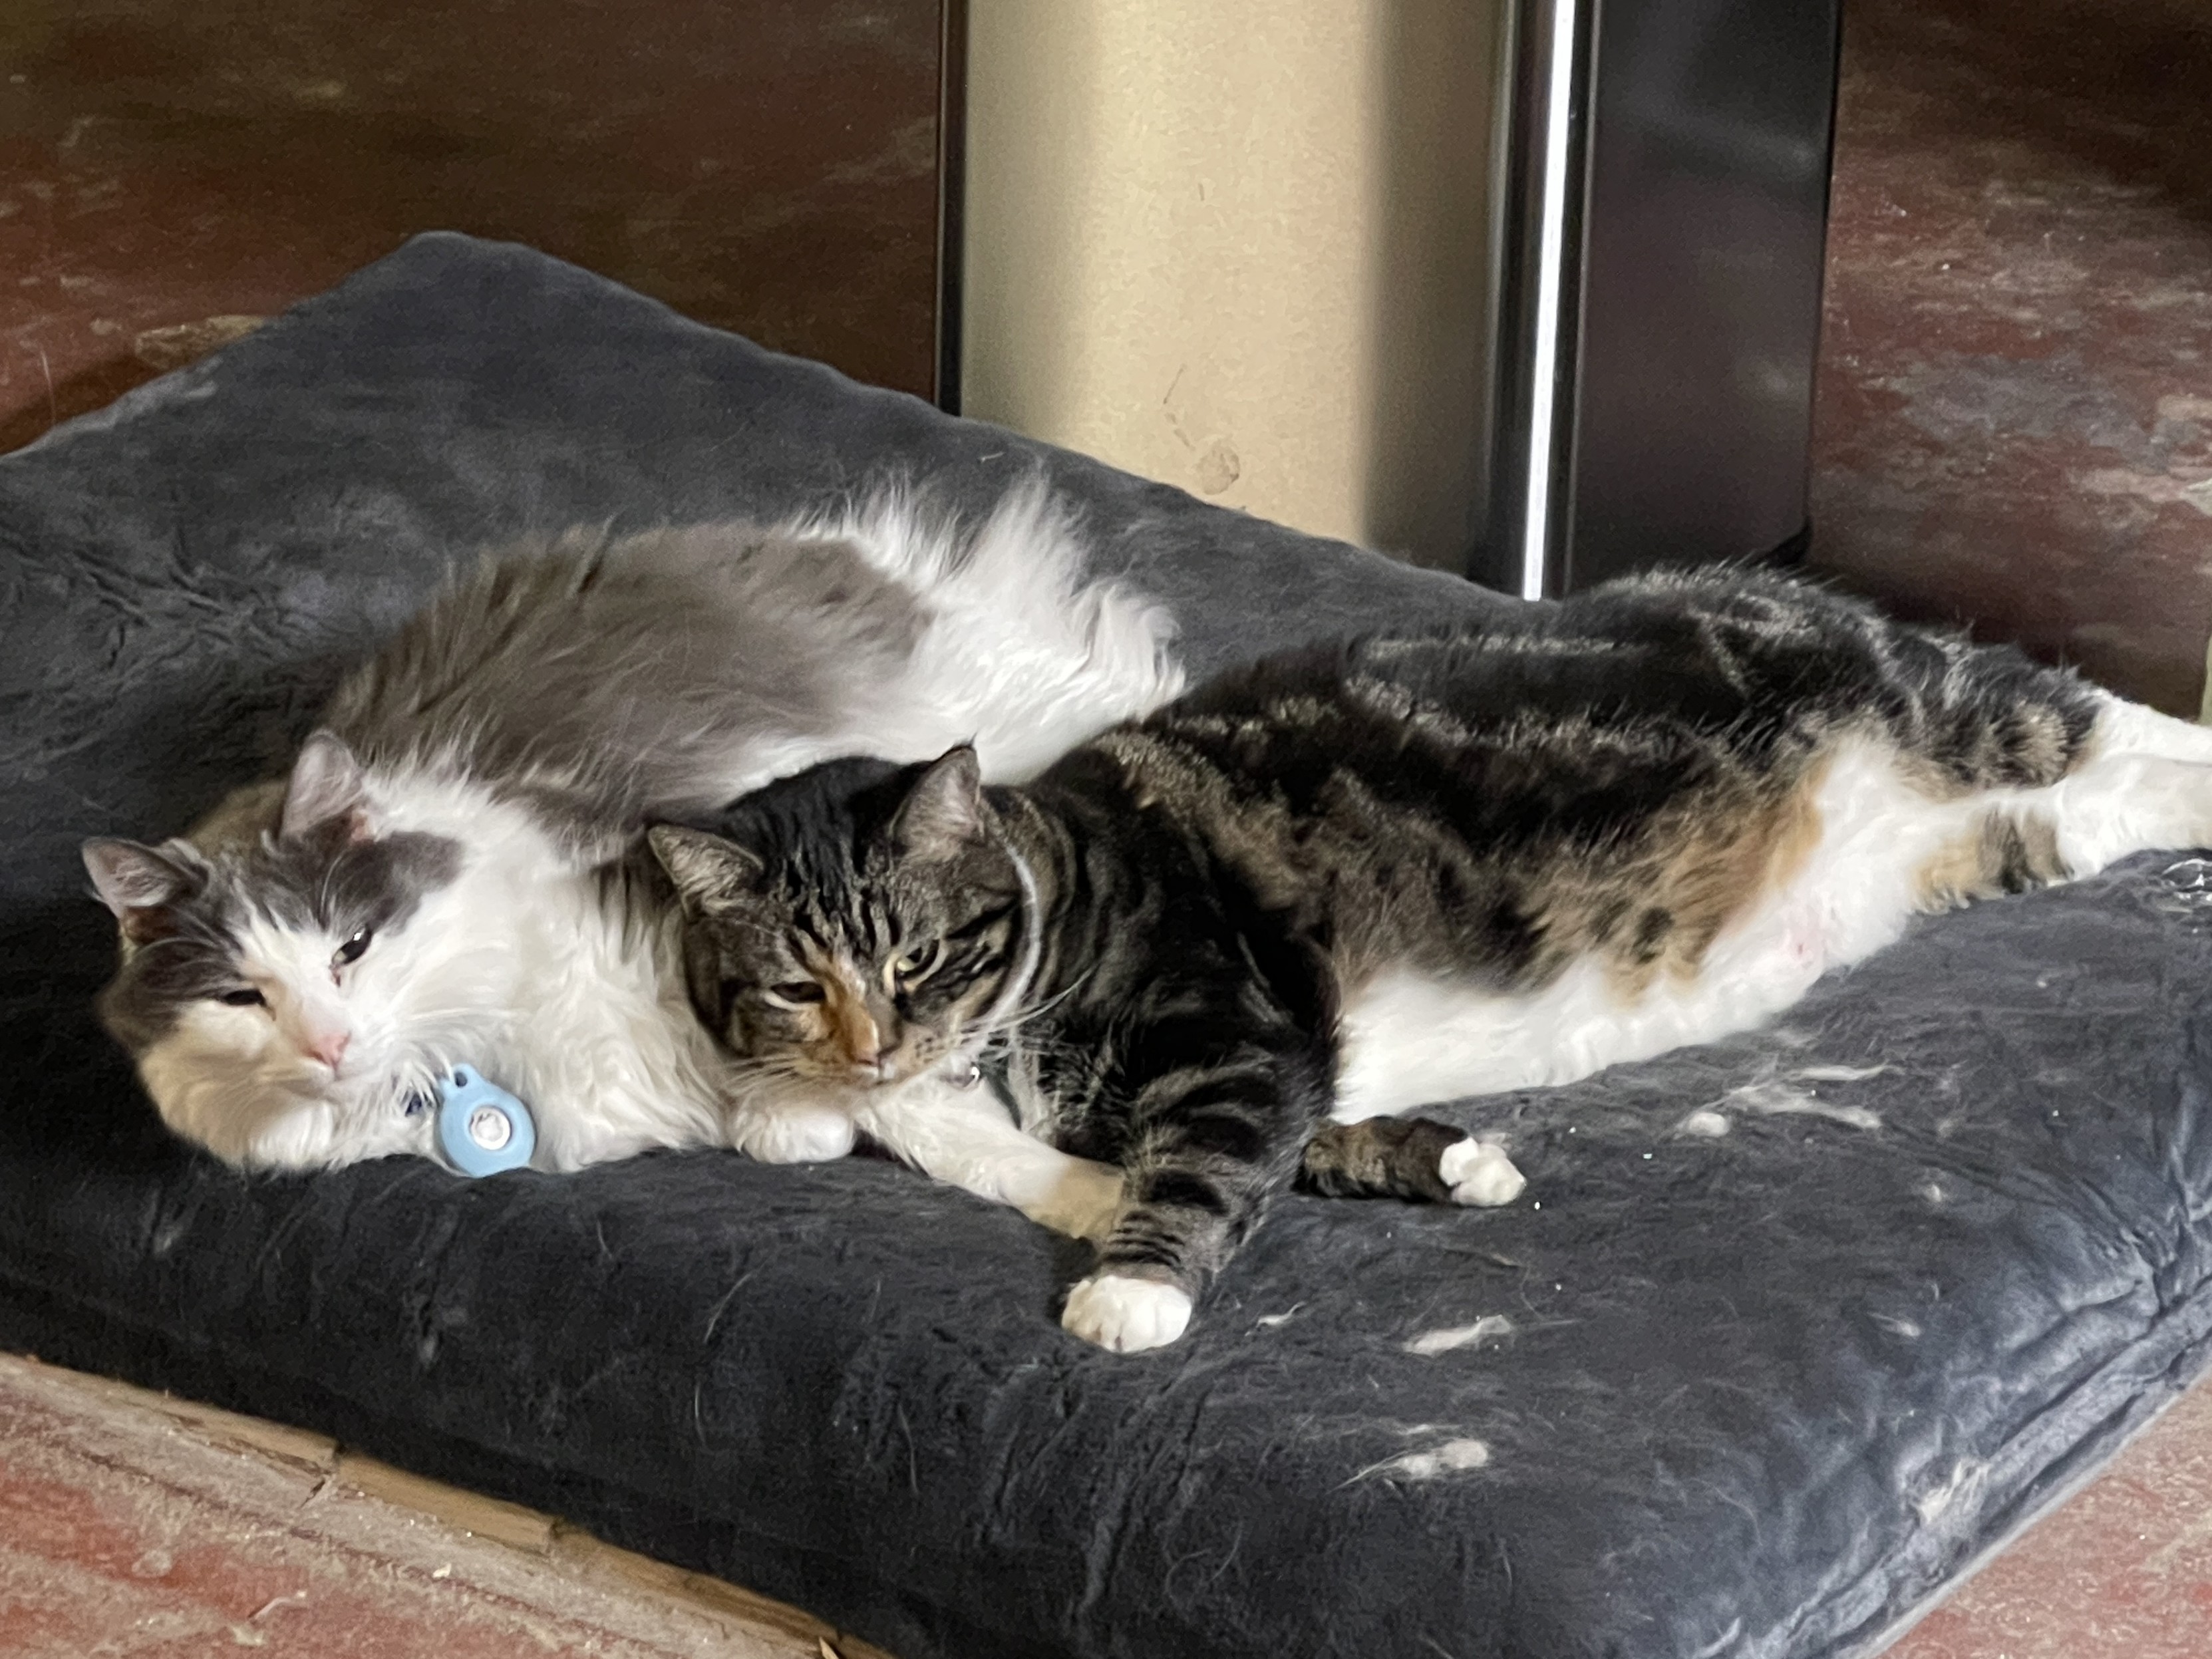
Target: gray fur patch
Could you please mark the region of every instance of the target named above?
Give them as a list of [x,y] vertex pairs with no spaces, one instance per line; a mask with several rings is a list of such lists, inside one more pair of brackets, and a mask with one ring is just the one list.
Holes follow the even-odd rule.
[[136,1058],[173,1028],[187,1005],[220,998],[240,985],[240,939],[258,915],[290,928],[318,927],[342,938],[365,927],[383,934],[402,930],[427,895],[453,881],[460,868],[461,848],[448,838],[413,832],[360,841],[337,832],[228,847],[202,864],[194,879],[123,917],[126,944],[122,966],[99,998],[98,1011],[105,1028]]
[[723,524],[661,530],[620,538],[580,531],[492,558],[455,581],[335,695],[322,721],[372,767],[465,759],[471,776],[526,800],[547,820],[585,838],[653,813],[679,819],[719,808],[734,790],[714,787],[718,758],[767,733],[837,730],[862,690],[902,664],[926,621],[912,595],[844,543]]

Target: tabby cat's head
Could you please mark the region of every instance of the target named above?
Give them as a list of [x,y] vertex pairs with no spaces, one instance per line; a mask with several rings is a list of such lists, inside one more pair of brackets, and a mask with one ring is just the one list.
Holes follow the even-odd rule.
[[728,812],[712,833],[663,824],[650,831],[651,846],[682,899],[689,990],[698,1016],[720,1042],[765,1080],[863,1089],[900,1082],[973,1053],[1021,946],[1023,882],[981,788],[974,750],[961,746],[933,763],[900,767],[877,761],[835,761],[762,791]]

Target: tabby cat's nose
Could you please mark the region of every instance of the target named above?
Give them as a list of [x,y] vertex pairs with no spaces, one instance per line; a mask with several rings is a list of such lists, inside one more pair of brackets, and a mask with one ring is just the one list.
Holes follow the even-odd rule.
[[318,1036],[307,1042],[306,1050],[311,1056],[320,1060],[336,1073],[350,1041],[349,1032],[335,1032]]
[[895,1012],[887,1007],[871,1007],[857,998],[845,1001],[836,1011],[835,1018],[841,1046],[849,1060],[859,1069],[876,1070],[900,1044],[901,1023]]

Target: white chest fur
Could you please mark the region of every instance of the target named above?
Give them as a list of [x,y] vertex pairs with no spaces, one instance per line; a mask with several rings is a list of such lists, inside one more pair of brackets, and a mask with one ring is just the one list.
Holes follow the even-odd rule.
[[449,837],[464,849],[459,872],[364,957],[351,1006],[358,1078],[268,1120],[254,1138],[250,1161],[286,1166],[341,1163],[390,1151],[428,1151],[428,1115],[408,1116],[405,1103],[440,1071],[465,1062],[522,1097],[536,1118],[540,1167],[568,1170],[653,1146],[721,1142],[726,1137],[717,1059],[685,1001],[674,918],[641,909],[555,842],[528,814],[474,785],[415,773],[371,779],[371,811],[379,832],[417,831]]

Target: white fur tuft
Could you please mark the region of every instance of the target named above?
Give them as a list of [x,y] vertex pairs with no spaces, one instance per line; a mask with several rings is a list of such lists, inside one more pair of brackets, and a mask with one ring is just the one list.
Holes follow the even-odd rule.
[[1471,1437],[1455,1437],[1426,1449],[1405,1453],[1369,1466],[1353,1477],[1354,1481],[1376,1477],[1419,1481],[1431,1480],[1449,1474],[1462,1473],[1487,1467],[1492,1457],[1487,1443]]
[[1012,782],[1033,775],[1079,743],[1122,720],[1150,713],[1180,693],[1185,678],[1170,653],[1175,627],[1164,608],[1140,599],[1114,582],[1085,579],[1085,546],[1065,504],[1035,477],[1012,489],[978,530],[964,538],[951,517],[925,511],[902,489],[887,490],[848,514],[806,522],[799,533],[851,543],[874,567],[922,594],[933,619],[897,684],[866,699],[860,728],[848,735],[857,750],[902,760],[931,758],[962,740],[974,743],[989,780]]
[[1515,1328],[1511,1320],[1504,1315],[1486,1315],[1465,1326],[1433,1329],[1419,1334],[1403,1345],[1403,1352],[1417,1356],[1431,1357],[1486,1341],[1501,1342],[1514,1334]]

